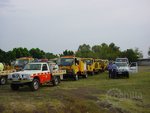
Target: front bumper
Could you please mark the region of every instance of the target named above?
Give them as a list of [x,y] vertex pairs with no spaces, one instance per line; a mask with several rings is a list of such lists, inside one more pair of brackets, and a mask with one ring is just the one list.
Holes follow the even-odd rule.
[[8,82],[12,84],[25,84],[33,81],[31,80],[20,80],[8,79]]
[[130,73],[127,71],[119,71],[118,70],[117,75],[128,75]]

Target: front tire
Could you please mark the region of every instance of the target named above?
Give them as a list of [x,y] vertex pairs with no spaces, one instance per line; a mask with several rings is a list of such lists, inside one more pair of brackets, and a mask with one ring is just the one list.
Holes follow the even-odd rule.
[[126,77],[129,78],[129,73],[127,71]]
[[34,91],[38,90],[40,86],[39,80],[37,79],[33,79],[32,83],[30,85],[31,90]]
[[19,85],[13,84],[11,84],[11,89],[15,91],[19,90]]
[[57,86],[59,83],[60,82],[58,77],[54,77],[52,82],[53,84],[53,86]]
[[1,85],[5,85],[7,81],[6,77],[1,77],[0,79],[0,83]]

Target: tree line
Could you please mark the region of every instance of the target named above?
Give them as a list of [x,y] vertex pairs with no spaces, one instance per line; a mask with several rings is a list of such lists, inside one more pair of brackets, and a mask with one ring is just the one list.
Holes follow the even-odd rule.
[[110,43],[109,45],[105,43],[101,43],[103,44],[91,46],[87,44],[83,44],[79,46],[77,51],[75,52],[71,50],[64,50],[62,54],[57,55],[49,52],[45,52],[42,50],[38,48],[33,48],[29,50],[26,48],[18,47],[20,48],[13,48],[13,50],[6,52],[1,49],[0,50],[0,62],[7,63],[11,64],[9,63],[17,58],[24,57],[31,57],[41,59],[41,58],[45,58],[50,59],[60,57],[58,56],[72,55],[83,58],[98,58],[103,59],[114,60],[118,57],[126,57],[130,60],[128,61],[137,61],[138,58],[142,58],[143,56],[142,52],[137,48],[135,49],[129,49],[122,51],[121,52],[120,47],[116,46],[114,43]]
[[[118,57],[125,57],[129,59],[129,61],[134,62],[132,61],[137,61],[138,58],[143,58],[143,55],[141,51],[140,52],[138,48],[134,49],[129,49],[122,51],[121,52],[120,47],[116,46],[114,43],[110,43],[109,45],[105,43],[103,43],[99,45],[95,45],[91,47],[90,45],[86,44],[80,45],[78,49],[74,54],[75,56],[83,58],[96,58],[103,59],[114,60]],[[63,54],[68,52],[69,53],[64,55],[70,55],[70,53],[73,53],[69,50],[70,51],[66,50],[65,49],[65,53],[64,51]]]
[[58,56],[52,53],[47,52],[43,52],[45,51],[38,49],[40,48],[33,48],[29,50],[26,48],[18,47],[20,48],[13,48],[13,50],[6,52],[1,49],[0,50],[0,62],[6,63],[9,64],[13,61],[17,59],[17,58],[24,57],[31,57],[39,59],[45,58],[50,59],[58,57]]

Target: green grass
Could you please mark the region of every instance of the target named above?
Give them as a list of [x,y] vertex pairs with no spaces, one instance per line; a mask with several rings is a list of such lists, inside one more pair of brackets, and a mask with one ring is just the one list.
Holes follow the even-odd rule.
[[30,91],[29,87],[24,87],[17,91],[11,91],[9,84],[7,85],[0,86],[0,113],[56,113],[114,113],[150,113],[150,67],[139,67],[139,73],[131,74],[129,79],[108,79],[108,73],[106,72],[93,76],[89,76],[88,79],[81,79],[78,81],[62,81],[60,85],[55,87],[51,85],[46,85],[41,87],[38,91],[34,92]]

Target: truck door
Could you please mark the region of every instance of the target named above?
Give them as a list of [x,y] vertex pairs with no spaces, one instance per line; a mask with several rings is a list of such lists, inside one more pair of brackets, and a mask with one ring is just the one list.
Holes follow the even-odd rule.
[[43,83],[50,80],[49,77],[50,77],[50,73],[46,64],[43,64],[42,69],[42,83]]
[[130,65],[130,72],[133,73],[137,73],[138,71],[138,66],[137,62],[132,62]]

